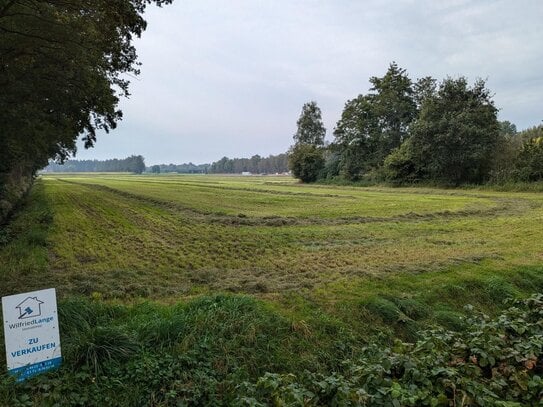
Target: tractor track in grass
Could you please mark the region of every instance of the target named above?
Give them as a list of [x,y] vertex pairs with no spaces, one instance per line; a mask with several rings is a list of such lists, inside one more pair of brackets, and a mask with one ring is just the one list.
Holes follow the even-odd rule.
[[[152,205],[167,210],[176,214],[185,214],[187,219],[198,222],[231,226],[268,226],[272,227],[289,226],[326,226],[373,223],[398,222],[412,222],[457,219],[472,217],[494,217],[515,214],[521,214],[534,208],[541,207],[541,203],[523,198],[502,198],[482,195],[477,197],[487,199],[495,203],[495,206],[483,209],[477,208],[453,211],[447,210],[429,213],[423,213],[409,212],[404,214],[388,217],[346,217],[328,218],[306,217],[308,218],[277,216],[251,217],[244,215],[230,215],[200,210],[175,202],[162,200],[125,191],[105,185],[95,184],[56,178],[57,181],[78,185],[92,189],[110,193],[131,200]],[[260,191],[248,188],[240,190],[255,192]],[[318,196],[327,197],[336,195],[322,195],[314,194]],[[293,192],[294,195],[305,195]]]

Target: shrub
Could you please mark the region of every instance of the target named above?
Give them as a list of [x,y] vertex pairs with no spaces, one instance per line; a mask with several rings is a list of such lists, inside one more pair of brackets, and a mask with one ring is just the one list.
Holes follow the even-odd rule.
[[247,383],[240,387],[244,394],[237,399],[240,405],[338,405],[399,406],[440,405],[475,406],[494,405],[509,406],[534,405],[540,402],[543,392],[543,297],[539,294],[523,301],[515,301],[510,308],[494,319],[475,311],[469,306],[465,309],[472,315],[464,319],[467,328],[458,333],[439,328],[421,332],[421,338],[415,343],[405,343],[398,341],[391,347],[383,347],[375,342],[364,349],[359,359],[346,361],[343,372],[326,375],[306,372],[297,375],[289,374],[266,374],[253,384]]
[[304,182],[315,182],[323,169],[325,163],[322,148],[314,145],[306,144],[297,144],[289,151],[289,166],[294,176]]

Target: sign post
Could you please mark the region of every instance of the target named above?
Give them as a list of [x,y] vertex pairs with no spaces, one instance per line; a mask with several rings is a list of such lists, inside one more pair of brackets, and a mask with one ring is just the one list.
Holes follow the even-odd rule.
[[8,372],[16,377],[19,382],[35,375],[57,367],[61,364],[62,359],[61,354],[58,319],[55,288],[2,297],[2,305],[7,366]]

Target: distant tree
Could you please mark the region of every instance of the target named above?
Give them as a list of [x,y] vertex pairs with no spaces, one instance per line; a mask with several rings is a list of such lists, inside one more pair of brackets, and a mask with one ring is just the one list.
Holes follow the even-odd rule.
[[303,106],[301,115],[297,122],[297,130],[293,138],[295,142],[294,146],[289,150],[288,157],[288,164],[294,176],[304,182],[312,182],[316,181],[322,170],[325,162],[323,149],[326,130],[322,122],[321,112],[316,103],[313,101],[307,103]]
[[293,146],[289,152],[289,167],[295,177],[307,183],[316,181],[325,164],[322,147],[311,144],[300,143]]
[[425,178],[455,184],[466,182],[480,183],[488,179],[492,165],[493,154],[498,143],[500,128],[497,118],[497,110],[483,80],[477,80],[473,86],[469,87],[466,78],[462,77],[458,79],[447,78],[441,84],[436,94],[425,99],[422,106],[420,116],[412,127],[409,153],[420,174]]
[[536,138],[543,137],[543,125],[538,125],[524,130],[518,133],[519,138],[524,142],[531,140]]
[[160,165],[153,165],[151,168],[151,172],[155,174],[160,174],[161,172]]
[[517,133],[514,139],[517,147],[517,153],[513,164],[512,179],[518,181],[530,182],[543,180],[543,124],[529,128]]
[[502,183],[512,181],[515,176],[515,163],[516,165],[518,155],[522,146],[522,139],[518,135],[516,125],[508,121],[501,121],[499,124],[499,135],[496,147],[493,154],[492,167],[490,174],[490,181],[494,183]]
[[129,157],[132,159],[131,170],[133,172],[136,174],[140,174],[144,172],[146,167],[144,162],[144,158],[140,155],[136,156]]
[[322,117],[320,109],[314,100],[303,105],[302,111],[297,123],[297,130],[294,136],[295,144],[299,144],[324,145],[324,139],[326,131],[322,121]]

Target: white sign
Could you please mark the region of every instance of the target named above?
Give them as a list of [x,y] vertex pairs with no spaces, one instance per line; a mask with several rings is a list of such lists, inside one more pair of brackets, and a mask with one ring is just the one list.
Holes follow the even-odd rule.
[[59,366],[62,360],[61,354],[58,319],[55,288],[2,297],[2,305],[7,365],[8,372],[16,376],[19,381]]

